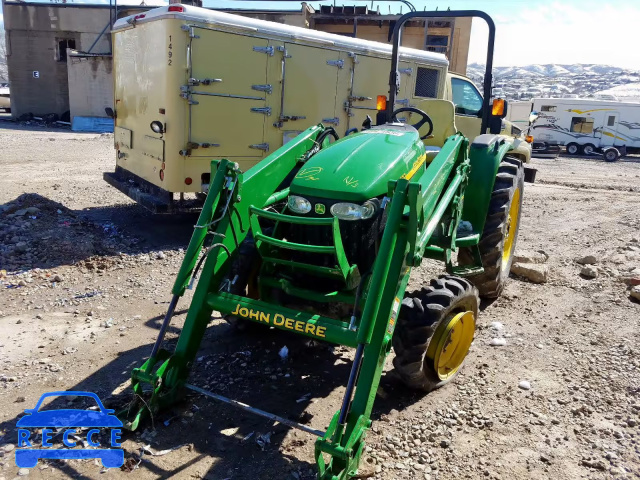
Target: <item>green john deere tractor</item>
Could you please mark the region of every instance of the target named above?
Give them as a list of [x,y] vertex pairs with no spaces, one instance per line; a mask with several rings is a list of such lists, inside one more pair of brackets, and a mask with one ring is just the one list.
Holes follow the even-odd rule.
[[[512,145],[495,133],[482,134],[471,142],[455,131],[453,103],[433,99],[421,103],[424,109],[409,107],[393,110],[397,87],[400,33],[403,23],[415,17],[478,16],[486,20],[490,28],[483,124],[483,131],[500,131],[500,118],[491,118],[489,101],[494,24],[486,14],[478,11],[414,12],[401,17],[395,27],[389,98],[376,126],[370,124],[340,140],[332,127],[312,126],[245,173],[229,160],[212,161],[210,189],[173,289],[174,296],[149,359],[132,373],[133,388],[139,401],[122,413],[127,427],[135,429],[144,416],[179,401],[188,389],[317,435],[315,454],[321,479],[347,479],[356,475],[385,358],[394,348],[394,368],[408,387],[428,391],[449,382],[461,368],[474,337],[480,294],[492,297],[499,295],[507,278],[516,242],[523,194],[524,169],[520,161],[508,156]],[[231,320],[281,329],[319,340],[355,348],[355,355],[342,404],[325,432],[246,405],[187,383],[189,372],[213,311],[220,312]],[[174,352],[160,348],[176,304],[200,270],[200,277]],[[423,258],[442,260],[448,273],[412,292],[406,292],[412,267],[419,267]],[[412,125],[398,120],[409,115],[418,121]]]

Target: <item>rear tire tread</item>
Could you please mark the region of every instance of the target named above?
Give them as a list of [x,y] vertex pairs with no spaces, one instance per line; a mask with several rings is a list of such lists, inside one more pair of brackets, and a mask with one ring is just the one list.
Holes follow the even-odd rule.
[[[510,157],[505,157],[499,167],[492,193],[484,228],[478,245],[484,269],[484,273],[468,277],[478,289],[482,297],[491,298],[496,298],[501,294],[508,276],[516,246],[518,230],[516,230],[511,258],[506,268],[502,270],[502,256],[506,231],[506,223],[512,198],[517,187],[520,187],[520,199],[522,203],[524,186],[524,167],[520,160]],[[466,248],[460,248],[458,255],[458,260],[461,265],[472,265],[474,261],[472,249]],[[516,228],[519,228],[519,220]]]

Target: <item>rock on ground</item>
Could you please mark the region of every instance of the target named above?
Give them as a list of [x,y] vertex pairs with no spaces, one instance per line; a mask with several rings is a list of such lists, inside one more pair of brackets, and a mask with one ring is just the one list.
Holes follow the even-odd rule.
[[514,255],[514,263],[526,263],[541,264],[545,263],[550,258],[544,251],[518,250]]
[[577,263],[584,265],[592,265],[598,263],[598,259],[593,255],[589,255],[576,259]]
[[513,263],[510,272],[531,282],[541,284],[547,282],[549,268],[545,265],[530,263]]
[[595,268],[591,266],[584,266],[581,270],[580,274],[585,277],[590,279],[594,279],[598,277],[598,270]]

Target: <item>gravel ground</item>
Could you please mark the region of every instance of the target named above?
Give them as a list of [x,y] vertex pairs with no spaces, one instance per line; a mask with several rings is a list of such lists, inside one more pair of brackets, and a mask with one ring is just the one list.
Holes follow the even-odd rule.
[[[394,377],[389,357],[376,403],[363,471],[378,479],[431,479],[490,478],[511,479],[640,478],[640,349],[638,333],[640,303],[632,297],[632,285],[640,282],[640,158],[629,158],[610,165],[598,159],[561,158],[532,160],[539,172],[536,185],[527,185],[518,248],[519,268],[499,300],[483,304],[476,337],[463,372],[448,386],[424,396],[405,390]],[[16,422],[25,408],[32,408],[42,393],[55,390],[86,390],[96,392],[109,405],[132,397],[125,385],[131,369],[148,355],[168,303],[171,285],[196,217],[154,217],[102,181],[102,172],[113,168],[113,136],[19,127],[0,121],[0,392],[0,480],[26,475],[35,478],[113,478],[302,479],[314,478],[313,437],[214,403],[195,393],[136,432],[124,434],[125,469],[104,471],[97,460],[42,461],[32,470],[18,470],[12,453],[17,440]],[[268,331],[243,336],[215,316],[204,339],[189,382],[324,430],[339,406],[353,353],[347,349],[308,344],[288,333]],[[167,346],[174,346],[190,300],[187,294],[167,335]],[[434,274],[430,267],[415,270],[409,288],[418,288]],[[285,344],[290,352],[286,362],[277,355]],[[262,448],[255,440],[271,435]]]

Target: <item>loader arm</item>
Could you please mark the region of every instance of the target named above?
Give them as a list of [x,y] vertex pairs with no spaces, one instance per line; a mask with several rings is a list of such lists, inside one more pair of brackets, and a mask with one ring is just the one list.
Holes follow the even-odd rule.
[[[242,242],[249,232],[249,209],[252,204],[267,205],[274,200],[274,195],[287,176],[316,144],[315,139],[325,130],[321,124],[309,128],[293,140],[277,150],[247,172],[243,174],[235,164],[227,160],[213,161],[211,168],[211,185],[205,202],[172,290],[173,297],[149,359],[140,367],[132,370],[132,386],[136,400],[119,414],[127,428],[135,430],[144,417],[178,401],[183,394],[183,386],[207,325],[210,321],[211,311],[206,303],[207,293],[218,286]],[[194,278],[196,266],[207,237],[211,238],[211,245],[201,259],[202,271],[187,317],[175,350],[172,354],[160,347],[178,301]],[[143,384],[151,385],[153,393],[146,406],[143,402]]]

